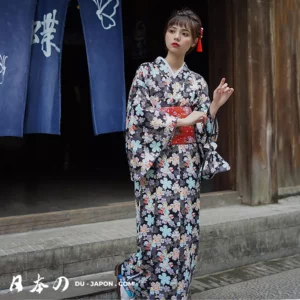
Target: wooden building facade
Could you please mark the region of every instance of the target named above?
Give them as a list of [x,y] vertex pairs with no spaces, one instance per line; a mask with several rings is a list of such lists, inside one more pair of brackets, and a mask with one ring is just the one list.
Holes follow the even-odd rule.
[[[207,78],[211,94],[223,76],[235,90],[234,95],[218,114],[220,133],[218,145],[220,154],[231,164],[231,171],[217,176],[212,182],[212,191],[218,191],[219,196],[230,192],[227,197],[235,197],[240,203],[248,205],[259,205],[277,203],[279,198],[300,193],[300,9],[300,0],[220,0],[182,1],[178,0],[168,7],[168,13],[175,7],[187,6],[199,13],[208,29],[205,31],[204,46],[207,46],[202,61],[207,58]],[[0,218],[0,234],[54,227],[96,222],[108,219],[134,217],[133,189],[131,201],[108,203],[86,207],[82,204],[69,210],[44,213],[25,214],[21,216],[16,215]],[[149,16],[150,6],[157,13],[157,1],[131,1],[136,10],[136,15],[143,14]],[[153,53],[160,52],[163,48],[157,48],[154,33],[153,42],[147,47],[156,49]],[[216,196],[212,194],[202,194],[212,202]],[[135,66],[126,75],[131,81]],[[197,67],[197,59],[192,57],[191,61]],[[114,183],[112,190],[116,189],[118,183]],[[126,61],[125,65],[132,65],[131,61]],[[124,23],[126,23],[126,12],[124,12]],[[124,36],[125,49],[126,53],[126,36]],[[156,26],[150,19],[150,26]],[[122,143],[118,142],[119,147],[123,147]]]
[[230,0],[226,1],[210,0],[209,5],[210,21],[213,25],[211,35],[216,38],[211,39],[210,48],[213,55],[210,59],[211,76],[210,85],[215,86],[219,80],[220,73],[224,74],[235,88],[234,98],[220,113],[219,119],[223,134],[220,139],[221,152],[227,153],[227,157],[233,167],[230,176],[222,180],[221,175],[217,184],[230,186],[239,192],[242,204],[255,205],[276,203],[280,197],[300,193],[300,82],[299,78],[300,66],[300,9],[300,0]]

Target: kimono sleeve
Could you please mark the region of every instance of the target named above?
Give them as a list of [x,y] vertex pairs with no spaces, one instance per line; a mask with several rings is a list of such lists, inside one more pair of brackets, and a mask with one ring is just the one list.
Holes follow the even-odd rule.
[[208,117],[205,125],[202,124],[204,123],[197,123],[196,126],[196,134],[197,142],[200,144],[204,145],[204,142],[205,144],[207,138],[207,134],[208,134],[212,137],[212,141],[216,142],[218,138],[219,130],[218,123],[216,119],[211,117],[210,113],[209,113],[211,102],[210,98],[209,97],[209,91],[207,83],[204,79],[203,77],[202,77],[198,79],[199,87],[197,95],[197,98],[194,105],[194,110],[199,111],[206,112]]
[[199,147],[201,158],[202,166],[199,173],[199,177],[200,181],[212,179],[216,174],[230,170],[229,164],[220,156],[216,150],[217,146],[216,142],[218,135],[218,127],[217,120],[211,117],[209,111],[211,103],[208,93],[208,88],[207,84],[203,78],[201,78],[199,91],[198,98],[195,104],[194,110],[206,112],[208,116],[207,120],[206,125],[200,123],[196,125],[196,134],[197,142]]
[[[126,149],[131,177],[134,181],[139,180],[146,174],[153,165],[155,161],[161,153],[167,146],[175,133],[177,118],[159,110],[152,105],[147,84],[147,77],[151,75],[151,65],[147,64],[142,64],[137,71],[130,90],[127,108],[126,127]],[[151,82],[153,82],[153,78],[151,78]]]

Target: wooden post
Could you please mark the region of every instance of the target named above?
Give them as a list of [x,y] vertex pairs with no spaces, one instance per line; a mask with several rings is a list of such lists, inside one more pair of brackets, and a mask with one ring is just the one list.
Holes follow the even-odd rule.
[[300,16],[300,0],[275,0],[275,28],[276,36],[275,40],[276,46],[276,92],[277,106],[278,132],[277,136],[278,144],[278,181],[279,191],[281,195],[288,193],[299,193],[300,187],[300,89],[300,28],[299,24]]
[[[214,90],[219,84],[222,78],[225,77],[227,83],[231,86],[235,86],[233,72],[233,21],[232,0],[208,0],[209,30],[209,79],[210,95],[212,96]],[[219,174],[212,180],[214,191],[227,190],[236,190],[236,129],[235,106],[236,98],[234,94],[225,105],[220,110],[217,115],[218,122],[220,130],[220,134],[218,140],[218,151],[223,158],[230,164],[231,168],[230,172]]]
[[277,171],[277,146],[276,139],[277,125],[276,114],[274,60],[275,56],[274,37],[274,0],[233,0],[234,22],[234,78],[236,105],[237,135],[237,187],[242,199],[242,204],[255,205],[268,204],[277,202],[278,194]]

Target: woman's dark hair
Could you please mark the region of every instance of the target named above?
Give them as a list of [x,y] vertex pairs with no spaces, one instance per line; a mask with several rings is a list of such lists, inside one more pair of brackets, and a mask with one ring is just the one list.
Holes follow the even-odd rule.
[[[189,29],[191,31],[192,37],[193,39],[200,38],[201,29],[202,25],[201,21],[198,15],[191,10],[187,8],[184,8],[184,9],[176,11],[173,12],[166,25],[164,34],[166,34],[168,28],[175,25]],[[194,49],[192,48],[187,52],[189,52]]]

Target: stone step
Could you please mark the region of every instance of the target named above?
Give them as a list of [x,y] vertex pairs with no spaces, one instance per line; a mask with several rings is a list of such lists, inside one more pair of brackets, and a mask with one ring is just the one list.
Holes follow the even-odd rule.
[[[0,235],[13,233],[28,232],[35,230],[47,229],[84,224],[131,218],[135,218],[135,203],[133,198],[128,196],[127,190],[124,196],[121,195],[122,191],[121,189],[114,197],[108,194],[108,190],[97,202],[99,206],[95,207],[79,208],[71,210],[62,210],[53,212],[29,214],[0,218]],[[204,209],[238,204],[241,202],[237,191],[223,191],[219,192],[208,193],[201,195],[201,208]],[[81,205],[85,202],[85,199],[80,199]],[[67,201],[63,199],[58,199],[58,201]],[[78,198],[76,201],[79,202]]]
[[[50,229],[40,230],[30,232],[4,235],[0,236],[0,295],[0,299],[6,299],[12,293],[7,293],[12,282],[13,276],[22,275],[22,286],[32,286],[38,278],[38,274],[44,278],[42,282],[52,282],[62,275],[73,281],[79,276],[92,276],[96,281],[109,282],[115,280],[112,271],[116,263],[121,261],[136,251],[136,237],[135,218],[112,221]],[[195,272],[195,276],[210,274],[254,263],[291,255],[300,254],[300,197],[291,197],[282,200],[277,204],[255,207],[236,205],[201,210],[201,237],[199,261]],[[103,293],[113,287],[102,288]],[[63,294],[59,294],[60,299],[66,298]],[[92,294],[85,290],[85,294]]]

